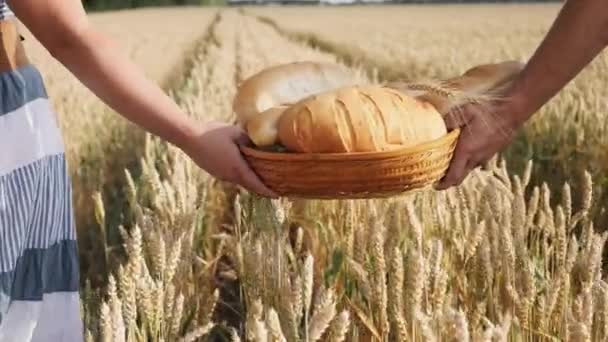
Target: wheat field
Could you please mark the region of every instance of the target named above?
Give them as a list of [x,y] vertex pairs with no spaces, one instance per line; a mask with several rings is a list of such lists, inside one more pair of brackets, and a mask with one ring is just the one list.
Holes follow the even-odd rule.
[[[608,339],[608,291],[603,258],[606,239],[602,204],[607,197],[603,171],[608,167],[605,94],[606,55],[597,59],[528,123],[515,144],[486,168],[475,170],[461,186],[442,192],[429,191],[380,200],[316,201],[264,199],[213,179],[198,169],[180,150],[125,123],[90,94],[28,37],[30,53],[42,70],[61,121],[74,178],[82,262],[82,300],[87,341],[602,341]],[[364,82],[392,79],[442,78],[457,75],[475,64],[530,57],[560,8],[555,4],[535,5],[463,5],[403,6],[200,8],[124,11],[91,15],[96,25],[116,37],[133,59],[191,115],[204,119],[235,120],[230,106],[239,83],[265,67],[298,60],[328,61],[345,64]],[[125,142],[126,131],[135,132],[140,143]]]

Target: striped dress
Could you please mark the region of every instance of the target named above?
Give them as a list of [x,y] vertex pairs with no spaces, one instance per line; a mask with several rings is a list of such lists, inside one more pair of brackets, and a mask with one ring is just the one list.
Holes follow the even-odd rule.
[[[29,65],[12,71],[0,72],[0,342],[10,341],[21,342],[70,342],[83,340],[79,292],[79,266],[71,197],[71,186],[68,174],[61,135],[40,74],[34,66]],[[0,0],[0,19],[13,16],[4,1]]]
[[13,13],[5,2],[6,1],[0,0],[0,20],[5,19],[3,18],[8,18],[13,16]]

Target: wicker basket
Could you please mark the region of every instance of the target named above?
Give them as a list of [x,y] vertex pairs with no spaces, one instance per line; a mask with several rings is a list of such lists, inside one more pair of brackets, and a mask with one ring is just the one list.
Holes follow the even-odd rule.
[[433,184],[443,177],[449,165],[460,131],[455,129],[439,139],[413,147],[383,152],[345,153],[320,153],[316,154],[267,152],[241,145],[241,150],[250,165],[266,185],[281,196],[295,198],[320,199],[352,199],[389,197],[424,188]]

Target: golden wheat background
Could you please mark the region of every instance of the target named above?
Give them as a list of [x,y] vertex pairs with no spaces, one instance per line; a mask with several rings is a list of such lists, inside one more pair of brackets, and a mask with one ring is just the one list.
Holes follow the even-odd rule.
[[[483,170],[475,170],[462,186],[443,192],[428,192],[382,200],[340,201],[268,201],[214,180],[191,163],[180,150],[128,124],[100,102],[48,55],[30,35],[26,35],[29,54],[42,70],[63,129],[74,182],[82,265],[83,312],[87,341],[601,341],[608,338],[608,284],[604,277],[605,218],[602,205],[608,198],[605,171],[608,166],[607,96],[608,58],[600,56],[562,92],[533,117],[512,146]],[[299,60],[329,61],[346,64],[365,81],[453,77],[474,65],[511,59],[528,60],[560,9],[558,4],[518,5],[470,5],[307,7],[196,8],[125,11],[90,15],[95,25],[115,37],[124,50],[192,116],[232,121],[231,102],[239,82],[267,66]]]

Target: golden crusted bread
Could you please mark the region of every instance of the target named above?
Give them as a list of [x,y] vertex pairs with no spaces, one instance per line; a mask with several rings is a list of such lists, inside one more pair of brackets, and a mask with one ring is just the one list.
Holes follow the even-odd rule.
[[[410,89],[408,82],[392,82],[387,85],[404,93],[430,103],[443,115],[447,113],[454,108],[460,106],[473,99],[480,100],[491,99],[495,97],[499,97],[502,91],[511,84],[526,64],[516,61],[506,61],[504,62],[478,65],[468,70],[460,76],[439,82],[435,85],[431,85],[426,89]],[[455,91],[454,96],[448,97],[441,90],[451,91]]]
[[354,85],[358,79],[354,73],[346,68],[336,64],[307,61],[277,65],[263,70],[245,80],[239,87],[233,102],[233,110],[239,123],[244,126],[253,117],[273,107],[292,104],[311,95],[350,85]]
[[280,118],[278,126],[279,141],[290,151],[297,152],[319,153],[383,151],[400,147],[412,146],[439,138],[448,132],[441,116],[431,104],[417,100],[394,89],[371,85],[345,87],[311,96],[300,101],[289,107]]

